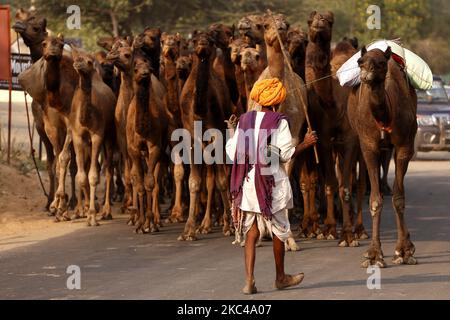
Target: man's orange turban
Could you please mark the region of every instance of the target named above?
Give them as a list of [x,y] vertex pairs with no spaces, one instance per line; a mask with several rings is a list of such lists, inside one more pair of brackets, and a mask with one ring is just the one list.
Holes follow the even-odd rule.
[[255,83],[250,93],[250,98],[262,106],[272,106],[280,104],[285,100],[286,96],[286,90],[281,81],[277,78],[270,79],[266,79],[258,81]]

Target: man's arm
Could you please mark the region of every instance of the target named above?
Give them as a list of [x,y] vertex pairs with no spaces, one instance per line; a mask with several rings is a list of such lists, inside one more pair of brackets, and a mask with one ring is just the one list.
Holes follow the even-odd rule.
[[308,148],[315,145],[317,143],[318,139],[317,135],[315,131],[308,131],[305,136],[304,140],[296,146],[295,151],[292,157],[293,158],[297,156],[302,152]]

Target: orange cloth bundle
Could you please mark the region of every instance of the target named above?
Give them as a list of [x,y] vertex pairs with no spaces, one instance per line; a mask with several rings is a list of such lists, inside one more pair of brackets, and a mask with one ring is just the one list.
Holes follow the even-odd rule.
[[256,82],[253,87],[250,94],[250,98],[262,106],[272,106],[280,104],[285,100],[286,96],[286,90],[281,81],[277,78],[272,78],[261,80]]

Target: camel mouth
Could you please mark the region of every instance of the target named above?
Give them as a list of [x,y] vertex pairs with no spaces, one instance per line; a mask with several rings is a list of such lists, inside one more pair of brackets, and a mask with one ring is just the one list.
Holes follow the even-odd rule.
[[109,52],[106,56],[106,60],[110,62],[114,62],[119,59],[120,55],[118,53],[114,53]]
[[26,31],[26,26],[23,22],[19,21],[17,21],[12,27],[15,32],[21,33]]
[[57,60],[61,59],[62,55],[61,53],[57,52],[49,52],[44,55],[45,60]]

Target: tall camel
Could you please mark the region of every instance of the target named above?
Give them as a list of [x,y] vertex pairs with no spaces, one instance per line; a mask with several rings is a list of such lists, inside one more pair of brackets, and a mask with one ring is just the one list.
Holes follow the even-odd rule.
[[160,66],[161,44],[161,39],[162,33],[160,28],[154,28],[146,27],[143,32],[135,37],[133,44],[134,48],[141,49],[146,56],[149,60],[151,64],[152,73],[154,74],[157,79],[160,79]]
[[380,267],[385,267],[380,238],[380,222],[383,203],[383,198],[379,188],[380,154],[380,146],[382,138],[381,132],[384,131],[384,135],[394,146],[395,178],[394,182],[392,202],[396,216],[397,226],[397,243],[393,259],[394,264],[416,264],[417,262],[414,256],[415,248],[410,239],[410,234],[405,223],[405,202],[404,179],[410,161],[414,153],[414,140],[417,129],[416,113],[417,109],[417,99],[415,91],[409,84],[405,73],[391,57],[391,51],[389,47],[386,52],[376,49],[369,51],[364,47],[361,52],[361,58],[357,61],[360,67],[361,84],[353,89],[349,97],[348,113],[351,125],[358,134],[362,152],[368,168],[371,187],[370,200],[370,210],[373,222],[373,232],[371,245],[364,256],[365,260],[361,267],[376,265]]
[[178,81],[178,89],[180,90],[180,94],[189,75],[192,68],[192,57],[190,56],[181,56],[177,59],[176,64],[176,69]]
[[[205,129],[218,129],[224,134],[226,129],[224,121],[231,113],[231,103],[226,84],[214,71],[213,66],[216,54],[216,49],[213,38],[207,32],[195,32],[193,38],[195,51],[192,70],[182,91],[180,101],[183,125],[191,135],[190,146],[200,145],[203,151],[210,142],[197,141],[194,131],[194,121],[202,121],[202,139]],[[190,193],[189,214],[184,230],[177,240],[196,240],[196,219],[198,211],[203,172],[206,171],[207,204],[204,218],[199,230],[204,233],[211,231],[211,212],[213,203],[214,189],[215,184],[222,198],[224,214],[224,222],[223,231],[225,235],[231,235],[229,219],[230,199],[226,164],[218,164],[204,165],[203,156],[200,163],[194,163],[194,156],[191,151],[190,160],[189,193]]]
[[244,112],[247,108],[247,95],[246,91],[245,84],[244,74],[241,67],[241,57],[240,53],[242,49],[250,47],[248,43],[241,38],[237,38],[230,42],[229,46],[230,48],[230,53],[231,61],[233,62],[234,66],[235,75],[237,86],[239,93],[239,103],[243,108]]
[[246,93],[246,97],[249,96],[255,82],[256,82],[263,71],[259,62],[260,58],[260,55],[258,50],[254,48],[243,48],[240,52],[240,66],[244,76],[244,81]]
[[132,200],[132,189],[130,173],[130,162],[127,149],[126,124],[128,109],[134,94],[133,87],[133,68],[132,64],[133,54],[132,41],[131,37],[126,39],[120,39],[116,41],[107,55],[106,59],[114,64],[114,65],[120,72],[121,79],[120,84],[119,94],[114,112],[114,116],[116,132],[116,140],[121,156],[124,181],[124,195],[122,203],[122,212],[125,212],[127,208],[131,206]]
[[[98,160],[103,145],[105,152],[106,184],[105,201],[101,216],[106,219],[111,219],[110,192],[113,171],[112,161],[114,150],[115,133],[114,122],[114,108],[116,104],[116,98],[114,92],[103,81],[101,77],[96,71],[94,67],[95,58],[91,55],[84,52],[72,46],[73,67],[79,75],[79,82],[73,97],[69,118],[69,136],[73,140],[76,156],[77,167],[78,201],[77,209],[79,213],[84,214],[83,200],[88,203],[87,226],[97,226],[95,201],[96,197],[96,189],[100,179],[99,175],[100,171]],[[70,159],[69,154],[63,155],[61,166],[65,166],[64,160]],[[89,168],[87,173],[85,168]]]
[[265,36],[265,21],[266,17],[261,15],[250,15],[241,19],[238,24],[238,28],[240,36],[251,46],[256,48],[260,53],[260,63],[262,69],[266,68],[268,64],[268,55],[266,45]]
[[[55,155],[58,156],[64,142],[64,138],[58,138],[59,135],[65,135],[65,129],[62,123],[60,116],[56,110],[42,107],[43,99],[43,94],[38,94],[42,99],[37,98],[32,100],[31,108],[37,131],[45,147],[47,158],[46,162],[49,179],[49,187],[47,201],[45,208],[48,211],[55,196],[56,173],[55,172],[56,168]],[[42,18],[31,12],[23,9],[19,9],[16,14],[16,21],[13,26],[13,29],[20,34],[23,39],[25,44],[29,47],[33,65],[43,56],[43,47],[42,43],[47,36],[46,25],[46,19]],[[71,183],[72,189],[69,207],[73,208],[76,202],[75,193],[75,175],[76,165],[71,164]],[[47,135],[46,126],[48,131],[52,131],[52,139]],[[56,210],[53,208],[50,214],[54,215]],[[32,82],[26,86],[35,87]],[[55,149],[53,145],[57,146]]]
[[306,49],[308,42],[308,34],[297,28],[289,30],[287,37],[287,49],[289,53],[292,60],[292,66],[294,71],[305,81],[305,69]]
[[[134,94],[128,110],[126,124],[127,147],[131,165],[131,178],[133,194],[130,223],[138,222],[134,232],[138,233],[156,232],[160,223],[160,218],[158,204],[158,194],[153,191],[158,190],[160,161],[164,139],[163,135],[167,130],[167,120],[163,104],[152,82],[159,80],[151,73],[151,62],[142,52],[136,51],[133,56],[133,86]],[[147,163],[145,172],[143,162]]]

